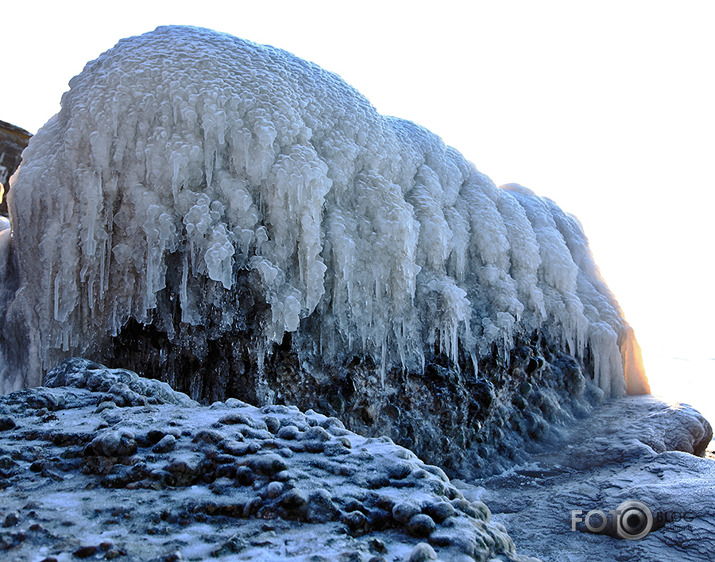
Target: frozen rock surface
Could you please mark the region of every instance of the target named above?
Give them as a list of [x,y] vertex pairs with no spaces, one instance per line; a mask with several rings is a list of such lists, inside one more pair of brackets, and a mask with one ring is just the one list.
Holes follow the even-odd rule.
[[[4,390],[40,384],[42,373],[70,355],[84,355],[115,366],[141,368],[202,400],[228,396],[237,388],[251,388],[253,402],[268,403],[276,399],[264,366],[280,344],[293,351],[301,368],[307,364],[333,371],[358,358],[371,360],[379,386],[392,386],[390,371],[420,372],[437,356],[474,379],[480,362],[497,354],[505,364],[516,345],[537,331],[551,344],[587,363],[594,383],[609,397],[646,389],[635,340],[614,298],[598,273],[579,222],[552,203],[515,184],[500,188],[435,135],[410,122],[379,115],[365,98],[335,75],[282,51],[204,29],[165,26],[150,33],[122,40],[72,79],[60,112],[33,137],[11,191],[12,257],[20,272],[20,287],[6,312]],[[21,332],[30,345],[16,346]]]
[[367,436],[387,435],[452,474],[483,474],[520,460],[524,444],[586,414],[601,398],[647,391],[637,343],[615,299],[598,272],[579,222],[551,202],[516,184],[498,188],[459,153],[416,124],[378,114],[365,98],[335,75],[282,51],[204,29],[166,27],[121,41],[72,79],[60,111],[31,140],[10,194],[11,231],[0,231],[0,392],[41,384],[43,373],[73,354],[142,373],[206,403],[233,397],[258,405],[290,404],[340,418],[352,430]]
[[[712,427],[699,413],[684,404],[669,405],[649,397],[630,397],[605,403],[588,419],[576,424],[550,446],[537,448],[526,463],[499,475],[469,484],[458,483],[467,498],[485,501],[491,508],[494,520],[503,523],[521,552],[548,561],[616,560],[653,562],[666,560],[711,561],[715,550],[715,498],[712,493],[715,482],[715,461],[690,454],[703,454],[712,437]],[[610,513],[628,500],[642,502],[652,511],[653,529],[640,540],[625,540],[619,536],[617,524]],[[608,525],[601,534],[588,533],[584,521],[576,521],[576,532],[572,531],[572,510],[580,510],[579,517],[584,520],[590,510],[601,510],[606,516]],[[600,519],[589,519],[592,528],[598,528]]]
[[516,555],[513,543],[501,526],[491,523],[488,509],[481,501],[467,501],[439,468],[422,463],[414,454],[386,439],[366,439],[346,430],[339,420],[285,406],[252,407],[233,398],[204,407],[158,383],[124,370],[109,369],[86,360],[72,359],[47,375],[48,386],[19,391],[0,398],[0,558],[16,560],[74,560],[78,558],[134,560],[288,560],[323,561],[532,560]]

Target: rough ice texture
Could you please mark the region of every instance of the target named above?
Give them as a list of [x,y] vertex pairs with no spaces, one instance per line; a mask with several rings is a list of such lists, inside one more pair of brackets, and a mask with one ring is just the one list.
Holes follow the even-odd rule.
[[[527,562],[536,560],[518,555],[503,526],[491,523],[489,510],[481,501],[467,501],[440,468],[423,463],[411,452],[386,439],[367,439],[346,430],[340,420],[286,406],[257,408],[233,399],[204,406],[128,371],[109,369],[86,360],[72,359],[47,375],[52,387],[34,388],[0,396],[0,558],[19,561],[89,558],[147,560],[365,561],[370,560],[451,561],[498,560]],[[126,388],[135,389],[127,401]]]
[[437,136],[412,123],[378,114],[366,99],[336,76],[287,53],[207,30],[167,26],[145,35],[122,40],[72,79],[60,112],[33,137],[11,192],[11,220],[22,285],[8,315],[13,326],[26,325],[29,335],[29,368],[10,356],[2,390],[41,383],[42,372],[69,354],[102,355],[108,339],[132,325],[149,325],[199,358],[224,334],[250,333],[258,349],[255,360],[260,363],[290,333],[296,352],[332,365],[357,357],[370,356],[383,376],[393,367],[419,371],[433,354],[441,353],[457,365],[460,352],[476,363],[494,350],[507,359],[517,336],[539,330],[573,356],[588,357],[596,383],[608,396],[624,395],[629,379],[636,386],[644,377],[629,356],[637,344],[615,300],[598,273],[579,223],[552,203],[517,185],[500,189]]
[[73,354],[158,378],[204,402],[234,397],[256,404],[291,404],[335,416],[363,435],[387,435],[453,474],[478,474],[520,459],[526,443],[584,415],[604,397],[647,390],[634,334],[596,268],[579,222],[552,203],[515,184],[500,189],[439,137],[410,122],[379,115],[366,99],[336,76],[282,51],[199,28],[167,27],[120,42],[72,79],[59,112],[33,137],[11,186],[9,206],[12,231],[0,231],[0,344],[3,352],[0,392],[41,384],[43,373]]

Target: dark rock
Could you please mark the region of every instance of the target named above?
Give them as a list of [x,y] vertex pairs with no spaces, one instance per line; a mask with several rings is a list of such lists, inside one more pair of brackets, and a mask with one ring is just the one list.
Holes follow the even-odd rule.
[[165,435],[159,440],[153,448],[153,451],[159,453],[165,453],[170,451],[174,449],[176,445],[176,438],[172,435]]
[[407,530],[410,535],[418,537],[427,537],[435,530],[436,526],[432,518],[425,514],[417,514],[410,519],[407,525]]
[[73,552],[73,556],[80,558],[87,558],[94,555],[98,551],[97,546],[84,546],[79,548]]
[[421,509],[416,504],[409,502],[403,502],[395,505],[392,509],[392,517],[398,522],[405,525],[410,521],[412,517],[420,513]]
[[339,511],[333,502],[329,493],[323,489],[319,489],[314,491],[309,495],[307,503],[304,508],[308,521],[315,523],[323,523],[337,519]]
[[85,451],[85,455],[95,455],[109,457],[124,457],[132,455],[137,452],[137,444],[132,432],[125,430],[110,430],[102,433],[90,442]]
[[251,468],[247,466],[240,466],[235,469],[235,476],[236,480],[240,485],[244,486],[248,486],[252,485],[255,480],[255,474]]
[[280,499],[280,505],[288,510],[292,510],[300,508],[306,504],[308,500],[306,496],[303,492],[296,488],[294,488],[286,492]]
[[341,522],[347,526],[351,534],[355,535],[369,531],[368,530],[368,519],[361,511],[354,511],[344,514],[341,518]]
[[271,476],[288,468],[286,461],[280,456],[270,453],[272,454],[265,454],[254,457],[249,461],[249,465],[253,471],[262,476]]
[[449,517],[453,516],[456,512],[454,507],[449,502],[440,502],[436,503],[431,503],[426,506],[423,511],[433,519],[436,523],[441,523]]
[[3,522],[3,527],[10,527],[16,525],[20,519],[18,511],[12,511],[5,515]]

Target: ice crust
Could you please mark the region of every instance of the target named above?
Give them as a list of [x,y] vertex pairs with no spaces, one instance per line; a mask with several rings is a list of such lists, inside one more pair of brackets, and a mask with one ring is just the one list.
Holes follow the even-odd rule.
[[[264,313],[248,320],[260,325],[261,347],[266,353],[289,332],[300,352],[337,363],[355,354],[372,356],[383,371],[396,366],[419,370],[435,348],[456,363],[460,351],[477,359],[495,349],[506,359],[516,334],[542,330],[574,356],[591,356],[598,386],[610,396],[625,394],[627,377],[642,380],[642,366],[625,358],[638,347],[616,301],[599,274],[580,223],[551,202],[516,184],[500,188],[436,135],[411,122],[379,115],[366,99],[337,76],[288,53],[204,29],[163,26],[145,35],[124,39],[71,80],[60,110],[32,139],[10,189],[12,237],[0,235],[3,256],[11,243],[20,271],[20,287],[9,307],[4,324],[6,356],[20,353],[9,344],[8,330],[23,326],[29,334],[29,363],[9,360],[0,391],[35,385],[60,356],[81,355],[106,336],[118,334],[130,319],[160,326],[172,339],[177,313],[185,326],[212,325],[213,337],[246,329],[240,310],[248,296],[239,289],[238,277],[248,274],[254,296],[265,304]],[[171,278],[180,290],[163,298]]]

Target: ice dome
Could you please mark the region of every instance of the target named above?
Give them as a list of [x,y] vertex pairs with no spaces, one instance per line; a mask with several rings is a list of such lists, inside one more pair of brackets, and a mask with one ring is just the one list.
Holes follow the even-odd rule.
[[[588,364],[595,384],[611,397],[646,388],[635,339],[614,298],[598,272],[579,222],[549,201],[516,184],[500,188],[439,137],[411,122],[379,115],[366,99],[337,76],[281,50],[204,29],[163,26],[145,35],[125,39],[90,63],[70,83],[59,112],[32,139],[12,184],[9,203],[12,234],[0,233],[6,255],[3,318],[5,369],[1,391],[41,384],[43,373],[70,354],[122,364],[122,357],[140,353],[156,375],[170,380],[179,359],[215,364],[234,379],[247,370],[263,371],[265,360],[282,347],[305,362],[328,370],[348,363],[355,357],[370,358],[382,382],[391,369],[419,371],[436,355],[477,372],[480,359],[495,354],[507,363],[516,338],[536,333]],[[205,379],[185,387],[195,397],[220,396]],[[258,390],[255,400],[270,400],[270,389]]]

